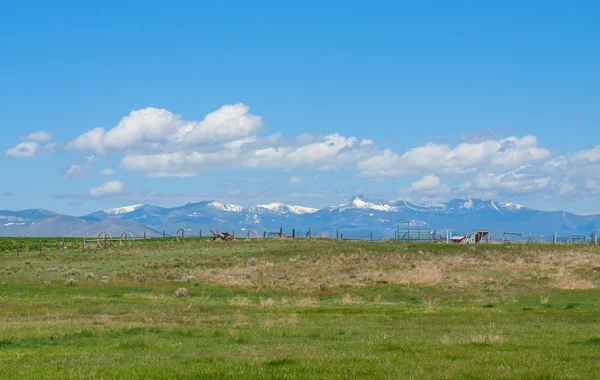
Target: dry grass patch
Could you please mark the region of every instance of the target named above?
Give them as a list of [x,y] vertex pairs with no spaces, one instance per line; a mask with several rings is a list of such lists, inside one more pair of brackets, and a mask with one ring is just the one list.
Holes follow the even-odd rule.
[[312,298],[308,297],[300,299],[296,302],[296,306],[301,307],[315,307],[317,306],[317,302]]
[[344,305],[360,305],[364,303],[364,301],[363,297],[353,295],[349,294],[345,294],[341,299],[341,303]]
[[553,277],[555,282],[555,287],[559,289],[568,290],[587,290],[595,288],[594,284],[590,281],[582,279],[570,273],[561,272]]
[[261,308],[268,308],[273,307],[275,303],[273,299],[271,298],[266,298],[260,297],[259,302],[260,309]]
[[230,300],[230,304],[236,306],[243,307],[247,307],[252,305],[253,304],[251,300],[249,298],[240,296],[236,296],[236,297]]

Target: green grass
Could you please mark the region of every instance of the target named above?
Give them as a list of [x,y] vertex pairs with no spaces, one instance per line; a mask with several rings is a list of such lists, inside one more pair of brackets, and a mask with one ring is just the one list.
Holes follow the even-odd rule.
[[[185,243],[150,241],[127,246],[114,245],[106,250],[95,247],[84,252],[74,239],[72,248],[64,252],[51,248],[39,255],[39,247],[18,256],[6,249],[0,255],[0,379],[81,379],[305,378],[470,378],[583,379],[600,378],[600,256],[598,247],[517,245],[487,246],[450,246],[442,244],[393,244],[323,240],[214,242],[206,240]],[[175,291],[183,286],[190,291],[186,297],[175,297]],[[34,247],[36,240],[20,240]],[[64,284],[73,277],[76,286]],[[0,239],[0,248],[8,239]]]

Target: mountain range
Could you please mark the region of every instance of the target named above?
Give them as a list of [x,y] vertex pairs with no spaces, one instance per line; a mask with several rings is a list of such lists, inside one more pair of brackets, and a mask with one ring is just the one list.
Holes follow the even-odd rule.
[[262,236],[264,231],[278,231],[281,227],[288,236],[294,228],[299,237],[309,232],[334,236],[338,232],[348,237],[367,237],[373,232],[374,237],[393,237],[399,219],[410,220],[411,228],[418,228],[442,231],[448,230],[453,234],[485,230],[501,232],[506,230],[529,233],[535,236],[544,235],[549,237],[558,230],[559,235],[584,234],[600,230],[600,215],[583,216],[563,211],[540,211],[516,204],[477,199],[454,199],[444,203],[422,204],[399,200],[391,201],[371,199],[359,194],[343,204],[319,209],[275,203],[252,206],[242,206],[209,201],[188,204],[180,207],[166,208],[143,204],[99,211],[80,217],[59,214],[43,209],[16,211],[0,211],[0,236],[95,236],[104,231],[116,237],[127,231],[139,237],[145,232],[151,236],[160,236],[164,232],[171,236],[181,229],[196,237],[201,229],[205,235],[209,229]]

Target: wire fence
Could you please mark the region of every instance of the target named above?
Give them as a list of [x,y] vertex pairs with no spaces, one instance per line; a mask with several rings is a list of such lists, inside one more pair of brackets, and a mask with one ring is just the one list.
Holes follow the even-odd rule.
[[420,228],[407,229],[403,226],[394,231],[394,236],[388,236],[376,230],[336,230],[335,235],[330,236],[328,232],[322,231],[313,231],[309,228],[304,231],[298,229],[269,231],[265,230],[261,232],[244,229],[238,234],[234,231],[223,231],[209,229],[209,234],[202,230],[195,232],[189,229],[179,229],[175,235],[167,235],[163,230],[162,235],[145,232],[139,237],[128,231],[124,231],[118,236],[114,236],[107,232],[103,232],[94,237],[68,238],[0,238],[0,252],[13,252],[18,255],[23,252],[36,252],[42,253],[52,251],[64,251],[105,249],[119,247],[127,247],[144,244],[182,244],[190,241],[235,240],[261,240],[276,239],[280,240],[323,239],[350,241],[405,243],[487,244],[587,244],[598,245],[599,233],[594,231],[588,235],[574,234],[561,234],[557,232],[547,235],[533,235],[522,232],[500,231],[477,231],[473,233],[460,233],[448,230],[432,230]]

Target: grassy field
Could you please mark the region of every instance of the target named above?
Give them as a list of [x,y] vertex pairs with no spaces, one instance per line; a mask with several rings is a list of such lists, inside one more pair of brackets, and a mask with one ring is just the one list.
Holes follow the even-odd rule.
[[212,242],[191,241],[184,244],[151,242],[82,251],[76,241],[64,252],[49,248],[40,256],[36,239],[26,243],[33,248],[17,257],[10,249],[10,239],[0,239],[0,272],[0,379],[78,379],[309,378],[453,378],[600,379],[600,248],[592,246],[512,245],[449,246],[442,244],[396,244],[325,240]]

